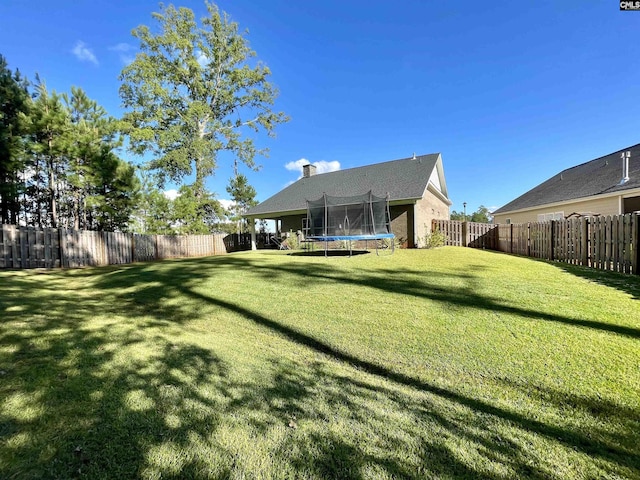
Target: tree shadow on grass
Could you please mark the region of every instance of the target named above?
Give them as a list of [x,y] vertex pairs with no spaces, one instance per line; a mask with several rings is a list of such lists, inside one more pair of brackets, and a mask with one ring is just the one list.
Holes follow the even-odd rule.
[[[242,257],[235,257],[219,264],[217,268],[232,266],[237,269],[246,269],[260,273],[265,280],[273,281],[285,274],[298,276],[302,281],[309,283],[327,281],[375,289],[385,293],[392,293],[426,299],[467,308],[510,314],[530,319],[561,323],[566,325],[582,327],[613,333],[636,339],[640,337],[640,328],[600,321],[596,319],[574,318],[538,310],[517,307],[496,298],[492,298],[478,293],[478,289],[473,286],[477,278],[470,274],[447,274],[430,272],[427,278],[422,271],[414,270],[394,270],[377,269],[375,273],[359,272],[355,275],[344,276],[340,271],[336,272],[330,265],[280,264],[275,265],[256,262]],[[466,286],[457,288],[443,287],[438,281],[443,278],[466,281]],[[633,279],[629,281],[631,285],[640,282]],[[614,282],[617,275],[610,275],[613,279],[609,282]]]
[[[521,428],[560,441],[568,447],[579,449],[588,455],[597,456],[629,468],[637,468],[639,461],[637,452],[629,452],[624,445],[629,445],[634,433],[628,429],[621,443],[610,436],[605,440],[595,441],[580,432],[568,432],[561,428],[536,421],[515,412],[500,409],[490,404],[459,395],[455,392],[432,385],[377,364],[362,360],[281,323],[233,303],[201,293],[182,283],[180,287],[184,295],[238,314],[242,317],[271,330],[296,343],[367,372],[397,383],[431,393],[463,405],[481,413],[495,416],[516,424]],[[474,308],[505,312],[523,317],[563,323],[575,326],[581,326],[637,338],[640,334],[638,329],[588,320],[576,319],[503,305],[492,299],[477,294],[472,286],[458,289],[444,288],[416,279],[411,282],[402,281],[403,272],[384,272],[380,275],[373,275],[361,272],[355,277],[339,277],[330,267],[314,265],[312,269],[302,265],[263,266],[238,257],[225,263],[236,268],[248,268],[255,272],[263,270],[265,277],[274,280],[273,270],[314,280],[333,281],[430,299],[450,304],[463,305]],[[464,274],[459,277],[471,281],[473,276]]]
[[[50,290],[29,276],[16,275],[8,281],[5,276],[0,281],[0,309],[2,316],[0,329],[0,478],[137,478],[152,466],[148,461],[150,449],[169,443],[185,451],[175,478],[184,478],[185,472],[200,471],[200,478],[214,478],[201,472],[216,472],[225,479],[233,463],[232,455],[214,446],[223,461],[212,469],[205,459],[189,453],[193,435],[205,437],[219,424],[218,407],[225,395],[224,382],[227,368],[213,352],[193,345],[172,342],[164,336],[153,335],[150,339],[143,331],[148,325],[134,321],[142,310],[112,307],[114,313],[130,312],[132,323],[117,321],[102,326],[91,323],[92,316],[110,303],[91,298],[67,298],[70,290],[58,291],[66,276],[50,276]],[[202,395],[197,386],[204,382],[219,384],[220,399],[212,399]],[[164,477],[170,477],[171,467],[164,466]]]
[[638,435],[633,431],[627,431],[628,436],[622,443],[612,438],[608,441],[596,440],[578,431],[571,432],[528,417],[515,411],[507,410],[478,399],[472,398],[390,369],[384,366],[360,359],[346,352],[341,351],[308,335],[238,305],[191,291],[185,290],[185,294],[198,297],[204,301],[213,303],[225,309],[236,312],[246,319],[268,328],[294,342],[306,346],[335,360],[344,363],[373,375],[378,376],[398,384],[414,388],[424,392],[430,393],[483,414],[494,416],[512,423],[525,430],[530,431],[566,445],[567,447],[577,449],[590,456],[597,456],[629,468],[640,468],[640,454],[623,446],[632,444],[631,439]]
[[[448,389],[340,349],[259,312],[196,288],[217,269],[249,270],[270,278],[309,275],[313,282],[337,281],[450,303],[461,302],[481,308],[494,308],[497,301],[479,296],[470,286],[451,290],[417,278],[408,286],[389,273],[386,279],[360,272],[354,277],[339,279],[329,266],[266,266],[238,257],[209,260],[186,261],[52,275],[44,291],[42,283],[31,276],[0,277],[0,368],[2,372],[0,420],[0,476],[30,478],[186,478],[221,478],[262,473],[247,471],[246,452],[217,438],[226,431],[259,445],[267,441],[272,463],[263,466],[265,476],[296,476],[309,478],[438,477],[475,478],[546,478],[559,476],[531,452],[532,441],[543,439],[548,444],[595,458],[600,469],[593,472],[632,477],[640,475],[640,456],[628,445],[637,445],[638,431],[620,430],[621,436],[583,432],[568,425],[556,425],[518,410]],[[228,312],[275,335],[274,341],[288,342],[306,350],[314,363],[273,358],[261,374],[261,381],[239,379],[229,374],[233,368],[214,351],[172,339],[170,331],[196,318],[204,307]],[[80,275],[100,298],[85,295],[83,288],[63,289],[68,276]],[[90,318],[99,308],[119,319],[96,326]],[[578,402],[566,392],[557,392],[558,407]],[[533,312],[517,310],[518,314],[541,318]],[[632,409],[619,414],[640,416]],[[614,408],[605,409],[617,422]]]
[[[237,304],[201,293],[187,283],[179,282],[173,286],[181,291],[183,295],[234,313],[274,332],[297,344],[307,347],[332,359],[393,382],[433,394],[486,415],[497,417],[514,424],[520,428],[562,443],[567,447],[579,449],[588,455],[597,456],[629,468],[636,466],[640,461],[636,452],[629,452],[624,445],[630,444],[628,435],[619,444],[613,437],[603,441],[595,441],[578,431],[573,432],[529,418],[516,412],[499,408],[489,403],[470,398],[453,391],[441,388],[383,366],[367,361],[335,348],[304,333]],[[471,287],[453,290],[418,281],[404,282],[397,278],[399,272],[388,272],[388,278],[361,273],[355,278],[351,277],[336,278],[335,273],[328,267],[315,265],[312,271],[301,265],[283,265],[264,267],[236,257],[221,263],[237,268],[249,268],[254,272],[264,268],[269,279],[274,279],[271,270],[279,270],[287,274],[294,274],[313,279],[328,280],[378,289],[476,308],[502,311],[530,318],[549,320],[604,330],[637,338],[638,331],[604,323],[578,320],[502,305],[491,299],[478,295]],[[460,278],[473,279],[468,274]]]
[[627,294],[636,300],[640,300],[640,275],[635,275],[612,272],[557,262],[547,262],[560,269],[575,276],[607,287],[616,289]]
[[[546,385],[530,384],[510,379],[502,378],[497,382],[507,387],[520,392],[531,400],[560,410],[570,408],[576,414],[589,421],[589,427],[585,434],[605,445],[621,445],[620,439],[633,439],[640,431],[640,413],[637,408],[612,402],[605,399],[574,394],[567,396],[565,392],[557,388],[553,388]],[[611,419],[615,419],[615,429],[604,429],[600,426],[608,423]]]

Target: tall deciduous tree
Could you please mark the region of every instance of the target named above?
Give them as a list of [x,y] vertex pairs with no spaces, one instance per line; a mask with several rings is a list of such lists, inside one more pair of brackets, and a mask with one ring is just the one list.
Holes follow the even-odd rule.
[[265,151],[258,151],[247,133],[262,131],[273,137],[276,125],[288,120],[284,113],[271,110],[278,92],[269,81],[270,70],[262,63],[250,64],[250,60],[255,54],[244,35],[238,31],[238,25],[212,3],[206,3],[208,14],[198,25],[192,10],[173,6],[161,7],[161,12],[152,14],[159,27],[156,33],[146,26],[137,27],[132,33],[140,42],[140,53],[122,72],[120,94],[126,112],[123,118],[123,131],[129,134],[132,151],[141,154],[151,151],[154,155],[148,166],[161,174],[161,178],[181,182],[186,176],[194,175],[195,180],[188,192],[199,206],[193,214],[202,221],[209,213],[210,194],[206,192],[205,181],[215,171],[217,154],[222,151],[232,151],[238,159],[253,169],[255,155]]
[[28,85],[17,70],[14,74],[9,69],[6,59],[0,54],[0,223],[8,223],[17,224],[18,214],[20,209],[19,196],[21,185],[19,178],[20,172],[24,170],[24,138],[26,133],[27,115],[29,106]]

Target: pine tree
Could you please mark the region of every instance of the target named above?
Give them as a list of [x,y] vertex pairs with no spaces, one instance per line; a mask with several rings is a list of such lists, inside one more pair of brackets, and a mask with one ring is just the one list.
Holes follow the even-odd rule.
[[0,54],[0,223],[6,223],[17,224],[20,207],[19,196],[22,189],[22,184],[19,177],[24,168],[24,147],[29,106],[28,85],[17,70],[13,74],[9,69],[6,59]]
[[206,193],[198,199],[196,189],[194,186],[183,185],[179,190],[179,195],[173,202],[174,225],[176,226],[177,233],[184,234],[206,234],[214,232],[218,223],[224,215],[224,210],[219,201],[216,200],[212,194]]
[[[114,173],[119,170],[121,175],[126,175],[124,185],[128,185],[133,189],[131,194],[135,195],[137,185],[134,172],[128,170],[118,162],[114,162],[111,152],[120,146],[121,142],[116,133],[116,123],[96,101],[90,99],[82,89],[72,86],[71,96],[64,94],[63,98],[70,115],[72,142],[68,150],[69,160],[67,178],[70,200],[69,216],[73,223],[74,228],[88,228],[88,217],[87,200],[106,185],[118,190],[122,185],[117,187],[106,182],[119,182],[123,179]],[[93,207],[108,211],[107,205],[97,205],[94,198]],[[118,228],[122,229],[121,221],[117,221]],[[121,213],[130,213],[128,208]],[[109,172],[106,177],[104,172]]]
[[139,198],[140,183],[136,175],[134,166],[116,156],[110,149],[108,144],[103,144],[101,153],[95,157],[91,166],[93,183],[87,199],[87,204],[91,221],[89,228],[104,231],[128,231],[130,222]]
[[71,139],[69,134],[71,129],[68,111],[62,102],[62,98],[53,90],[50,94],[45,84],[38,79],[36,95],[31,114],[31,147],[33,155],[33,165],[36,185],[35,194],[37,196],[35,218],[37,226],[45,226],[58,227],[59,185],[66,180],[68,152]]
[[234,202],[234,215],[231,219],[236,222],[238,233],[244,233],[247,225],[245,220],[243,221],[242,216],[249,208],[258,204],[258,203],[255,199],[256,191],[248,182],[247,177],[243,174],[236,173],[235,177],[231,178],[226,189],[230,195]]
[[133,214],[132,231],[142,234],[174,234],[173,221],[173,206],[172,201],[168,198],[156,187],[154,182],[147,176],[143,174],[140,184],[141,186],[135,211]]

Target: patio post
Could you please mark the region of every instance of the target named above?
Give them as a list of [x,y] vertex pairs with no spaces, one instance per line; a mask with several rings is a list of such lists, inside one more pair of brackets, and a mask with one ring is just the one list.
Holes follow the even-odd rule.
[[255,218],[251,218],[249,224],[250,222],[250,226],[251,246],[251,250],[257,250],[256,241],[256,237]]

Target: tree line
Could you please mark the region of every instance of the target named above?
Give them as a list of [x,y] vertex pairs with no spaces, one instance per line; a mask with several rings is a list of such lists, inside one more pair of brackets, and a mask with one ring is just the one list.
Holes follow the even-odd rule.
[[11,73],[4,57],[0,55],[0,216],[2,223],[30,225],[41,227],[61,227],[83,229],[117,230],[125,228],[135,207],[137,184],[134,167],[120,158],[115,152],[122,143],[116,128],[116,121],[80,88],[72,87],[71,92],[59,94],[48,90],[44,82],[37,78],[35,84],[31,84],[16,71]]
[[[276,125],[289,120],[284,113],[271,110],[278,92],[268,79],[271,73],[263,63],[249,61],[255,55],[237,24],[213,4],[206,2],[208,15],[197,22],[192,9],[161,5],[160,12],[153,13],[155,29],[142,25],[131,32],[139,42],[139,51],[134,61],[122,69],[119,93],[126,113],[117,120],[78,86],[63,94],[49,89],[39,76],[31,83],[16,70],[12,71],[6,59],[0,54],[0,222],[33,226],[152,233],[179,233],[188,234],[241,231],[247,229],[240,216],[255,202],[255,190],[239,170],[240,165],[256,170],[255,156],[267,153],[255,146],[252,134],[262,131],[273,137]],[[229,181],[227,190],[235,205],[228,211],[206,186],[206,180],[215,173],[219,152],[230,151],[234,157],[234,175]],[[125,147],[132,153],[152,158],[136,166],[121,157]],[[171,200],[162,193],[168,180],[179,185],[177,198]]]
[[464,212],[460,212],[453,210],[450,215],[450,219],[452,220],[467,221],[481,223],[491,223],[492,217],[490,210],[486,207],[484,205],[480,205],[476,211],[468,215]]

